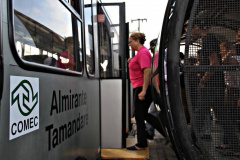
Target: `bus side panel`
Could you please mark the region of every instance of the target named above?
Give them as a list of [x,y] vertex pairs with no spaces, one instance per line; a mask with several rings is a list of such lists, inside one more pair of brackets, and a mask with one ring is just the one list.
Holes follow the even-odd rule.
[[[99,101],[99,79],[89,79],[85,77],[74,77],[40,72],[28,71],[24,70],[18,66],[13,57],[9,43],[8,32],[8,25],[5,20],[3,23],[3,46],[4,68],[4,79],[3,96],[1,101],[0,120],[0,155],[1,159],[18,160],[34,159],[41,160],[46,159],[51,160],[55,159],[62,160],[76,159],[76,157],[84,157],[88,159],[95,159],[99,151],[100,144]],[[27,108],[28,101],[32,101],[34,107]],[[27,104],[24,108],[21,104]],[[25,98],[29,95],[30,99]],[[5,12],[3,15],[7,15]],[[33,98],[36,94],[37,96]]]

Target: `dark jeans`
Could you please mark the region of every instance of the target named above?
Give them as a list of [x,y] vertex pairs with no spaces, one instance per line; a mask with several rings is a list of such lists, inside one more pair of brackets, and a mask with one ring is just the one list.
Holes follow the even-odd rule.
[[214,88],[208,88],[200,89],[199,99],[194,113],[195,113],[195,126],[197,130],[199,133],[204,124],[205,117],[210,114],[210,108],[212,107],[215,113],[218,122],[222,128],[224,133],[223,142],[225,144],[226,144],[230,145],[234,147],[238,145],[238,140],[235,129],[236,116],[233,114],[237,112],[236,111],[234,107],[229,107],[225,105],[224,100],[224,88],[218,87]]
[[[156,117],[158,116],[158,112],[154,103],[152,102],[150,106],[149,113],[150,114],[151,114]],[[155,129],[148,123],[146,123],[146,129],[149,134],[149,135],[154,136],[155,135],[154,131],[155,133]]]
[[133,103],[135,111],[135,116],[137,128],[137,142],[136,146],[142,148],[148,147],[147,146],[147,135],[146,131],[145,120],[149,123],[156,129],[160,132],[162,132],[163,129],[162,128],[158,118],[148,113],[148,109],[149,109],[151,102],[152,104],[151,86],[149,86],[147,90],[147,92],[145,96],[145,100],[139,100],[138,95],[142,90],[142,87],[134,88],[133,91]]

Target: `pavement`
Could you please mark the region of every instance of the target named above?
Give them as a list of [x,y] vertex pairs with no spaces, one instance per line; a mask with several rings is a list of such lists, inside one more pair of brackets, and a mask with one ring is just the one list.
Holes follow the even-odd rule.
[[177,160],[176,154],[175,153],[171,148],[171,143],[166,144],[166,139],[160,134],[156,131],[155,130],[155,135],[153,140],[149,140],[149,160]]

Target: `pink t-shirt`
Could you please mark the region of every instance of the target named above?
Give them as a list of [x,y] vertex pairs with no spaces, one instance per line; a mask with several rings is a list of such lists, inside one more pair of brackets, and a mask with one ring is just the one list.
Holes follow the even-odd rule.
[[[154,73],[156,69],[158,69],[159,53],[159,51],[157,51],[154,56],[153,67],[153,71]],[[158,86],[160,83],[158,75],[154,75],[157,76],[158,82]]]
[[[133,88],[142,87],[143,85],[144,80],[143,69],[146,68],[151,68],[151,62],[152,58],[150,53],[148,49],[147,48],[143,46],[138,52],[136,56],[133,58],[129,64],[130,78]],[[149,85],[150,83],[152,81],[149,81]]]

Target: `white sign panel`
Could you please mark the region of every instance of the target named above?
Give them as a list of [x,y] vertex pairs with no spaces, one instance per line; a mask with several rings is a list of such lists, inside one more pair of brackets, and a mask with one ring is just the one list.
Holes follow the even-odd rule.
[[35,130],[39,129],[39,78],[24,77],[16,76],[10,76],[10,115],[9,136],[9,140],[11,140],[18,137],[31,132]]

